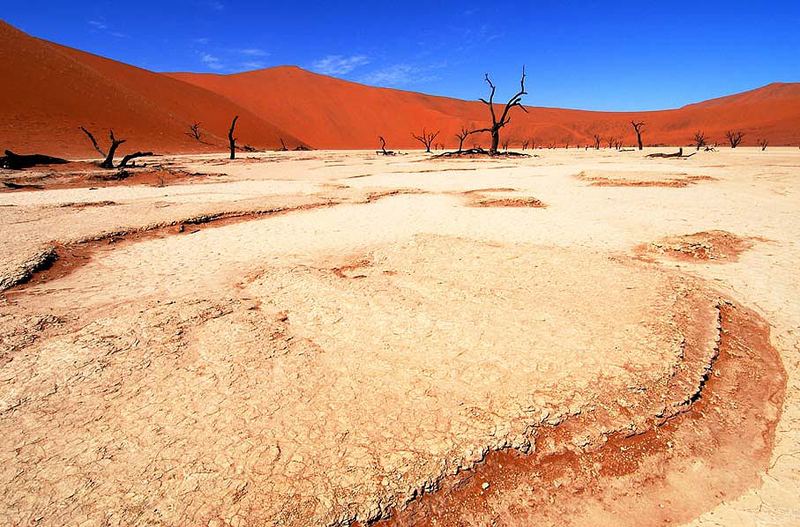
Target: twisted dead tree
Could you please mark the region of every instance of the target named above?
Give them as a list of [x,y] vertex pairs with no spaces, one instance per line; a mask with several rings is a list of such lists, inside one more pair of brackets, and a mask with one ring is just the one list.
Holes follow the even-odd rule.
[[233,119],[228,134],[229,145],[230,151],[230,160],[235,160],[236,138],[234,135],[235,127],[237,123],[239,117],[237,114]]
[[744,134],[742,131],[732,131],[730,130],[725,133],[726,138],[727,138],[732,149],[737,147],[741,142],[743,138]]
[[117,139],[114,134],[113,130],[109,130],[109,135],[111,142],[109,149],[106,153],[99,145],[92,133],[83,126],[79,127],[89,139],[96,151],[106,158],[100,165],[101,168],[110,169],[127,167],[132,160],[140,157],[153,156],[153,152],[143,152],[139,151],[125,155],[119,165],[115,167],[114,162],[114,158],[118,147],[127,141],[126,139]]
[[769,143],[770,142],[766,139],[760,139],[758,140],[758,144],[761,148],[761,151],[765,151]]
[[[126,139],[117,139],[114,134],[113,129],[109,129],[109,136],[111,144],[106,154],[101,148],[92,133],[82,126],[79,128],[86,134],[96,151],[106,158],[100,163],[100,168],[111,169],[115,168],[114,163],[114,157],[119,146],[126,142]],[[142,155],[135,156],[133,157],[141,157],[144,153],[137,153]]]
[[202,142],[202,133],[200,129],[201,123],[199,122],[193,122],[193,124],[189,125],[189,131],[185,132],[185,135],[191,137],[199,142]]
[[641,150],[643,149],[642,134],[645,124],[645,122],[641,121],[633,121],[632,119],[631,124],[634,129],[637,139],[638,149]]
[[466,139],[470,134],[475,133],[475,131],[466,129],[466,127],[462,126],[461,130],[455,134],[459,142],[457,153],[461,153],[463,150],[463,144]]
[[696,150],[698,151],[707,144],[705,135],[703,131],[697,131],[694,135],[694,145],[696,146]]
[[593,137],[594,142],[594,146],[595,150],[600,150],[601,136],[597,134],[594,134]]
[[496,87],[492,82],[488,74],[485,74],[485,80],[490,89],[490,94],[488,100],[482,98],[478,99],[489,107],[492,122],[492,126],[474,131],[475,133],[482,132],[489,132],[491,135],[491,145],[489,151],[489,155],[497,155],[500,141],[500,131],[510,120],[509,112],[514,107],[518,107],[527,113],[527,111],[521,103],[522,97],[527,94],[525,87],[525,77],[526,79],[525,67],[523,66],[520,84],[520,90],[508,100],[501,114],[499,120],[495,111],[493,99],[496,91]]
[[420,142],[424,145],[426,149],[426,153],[431,153],[431,146],[435,138],[439,135],[440,131],[428,133],[424,127],[421,135],[411,134],[413,138]]
[[387,156],[391,156],[395,155],[395,152],[390,150],[387,151],[385,147],[386,146],[386,142],[383,136],[379,136],[379,140],[381,144],[381,149],[380,151],[376,151],[377,154],[381,154]]

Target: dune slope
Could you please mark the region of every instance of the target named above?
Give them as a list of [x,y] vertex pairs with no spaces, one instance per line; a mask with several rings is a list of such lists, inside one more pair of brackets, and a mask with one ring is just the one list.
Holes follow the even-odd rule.
[[[420,147],[410,132],[420,133],[423,127],[442,131],[436,142],[451,146],[458,145],[454,135],[462,126],[479,127],[487,125],[488,113],[482,103],[363,85],[312,73],[296,67],[285,66],[231,75],[175,73],[170,76],[221,94],[319,148],[371,148],[377,146],[377,135],[385,136],[391,147]],[[613,136],[631,145],[635,139],[630,123],[632,119],[646,121],[644,140],[646,144],[689,144],[696,130],[703,130],[711,143],[725,143],[725,130],[745,130],[744,145],[754,145],[760,137],[768,139],[772,145],[794,144],[800,141],[800,83],[780,84],[776,83],[748,92],[670,110],[645,112],[597,112],[550,108],[528,107],[529,113],[515,112],[505,134],[512,145],[518,145],[524,140],[532,140],[541,145],[583,145],[591,143],[594,134],[600,134],[606,140]],[[477,143],[488,144],[488,135],[469,137],[467,146]],[[485,87],[477,75],[475,86],[475,97],[485,96]],[[536,94],[532,92],[525,100],[535,104]]]
[[[78,126],[84,126],[93,131],[103,146],[107,141],[108,128],[113,128],[117,136],[128,139],[119,152],[150,150],[158,152],[193,152],[224,149],[227,143],[226,134],[233,115],[241,115],[236,133],[241,143],[266,148],[279,147],[281,136],[290,146],[299,143],[294,137],[219,95],[166,76],[31,37],[7,24],[0,22],[0,110],[4,117],[0,122],[0,147],[21,151],[34,151],[63,156],[97,156]],[[206,145],[185,134],[193,121],[201,121]]]

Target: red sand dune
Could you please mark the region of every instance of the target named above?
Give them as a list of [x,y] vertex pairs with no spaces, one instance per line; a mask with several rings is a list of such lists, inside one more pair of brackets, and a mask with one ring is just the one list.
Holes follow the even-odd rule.
[[[242,115],[236,132],[240,143],[271,149],[279,146],[281,136],[290,148],[302,142],[317,148],[377,148],[377,135],[386,136],[390,148],[419,148],[410,132],[441,129],[438,141],[452,147],[457,144],[454,135],[462,125],[479,127],[486,124],[487,114],[484,104],[391,89],[371,87],[308,72],[296,67],[278,67],[231,75],[181,73],[159,74],[37,39],[0,21],[0,112],[0,148],[47,153],[51,155],[89,156],[95,154],[78,127],[85,124],[105,141],[108,128],[113,127],[117,135],[129,139],[121,153],[132,150],[152,150],[160,152],[193,152],[226,149],[226,131],[233,114]],[[744,145],[754,145],[759,138],[767,138],[773,146],[800,143],[800,83],[772,84],[756,90],[666,111],[622,113],[528,107],[529,114],[516,110],[504,136],[515,146],[525,139],[534,139],[538,145],[589,144],[595,132],[604,137],[616,136],[630,146],[634,141],[630,119],[644,120],[647,124],[644,136],[645,144],[689,144],[696,130],[704,130],[710,142],[725,143],[724,132],[730,128],[746,131]],[[190,122],[201,121],[212,145],[201,145],[186,135]],[[485,96],[481,73],[476,72],[475,97]],[[471,136],[465,146],[488,143],[488,136]],[[537,95],[532,92],[525,100],[534,104]]]
[[[108,142],[108,129],[113,128],[116,136],[128,139],[120,148],[119,153],[140,150],[150,150],[162,153],[177,152],[220,151],[226,149],[228,128],[234,115],[240,115],[237,133],[241,143],[266,148],[277,148],[281,136],[291,147],[299,142],[290,133],[282,131],[221,96],[162,75],[31,37],[0,20],[0,150],[7,148],[20,152],[36,151],[61,156],[98,156],[78,126],[84,126],[93,132],[102,146]],[[201,121],[210,145],[202,144],[184,134],[193,121]]]
[[[383,135],[392,147],[420,147],[410,134],[421,132],[422,127],[443,131],[436,140],[451,146],[458,145],[454,135],[463,126],[485,125],[488,114],[485,104],[391,89],[370,87],[309,72],[296,67],[277,67],[232,75],[176,73],[171,76],[221,94],[301,138],[317,148],[372,148],[377,146],[377,135]],[[689,145],[696,130],[703,130],[711,142],[725,143],[724,131],[731,129],[745,130],[744,144],[755,144],[759,138],[767,138],[772,145],[800,143],[800,83],[784,84],[775,83],[753,91],[665,111],[625,113],[582,111],[528,106],[528,115],[516,109],[505,133],[513,145],[534,137],[538,145],[590,144],[595,132],[604,137],[615,136],[632,145],[635,139],[630,123],[631,119],[644,120],[647,124],[643,139],[649,144]],[[476,73],[476,98],[486,95],[481,75]],[[481,138],[469,137],[466,147],[477,141],[487,146],[489,137],[485,134]],[[536,94],[531,93],[525,100],[534,103]]]

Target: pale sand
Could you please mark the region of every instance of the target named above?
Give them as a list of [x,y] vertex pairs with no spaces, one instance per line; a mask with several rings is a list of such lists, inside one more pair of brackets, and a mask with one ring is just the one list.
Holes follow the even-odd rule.
[[[103,251],[69,275],[14,291],[2,305],[0,402],[2,523],[93,524],[269,523],[305,525],[375,517],[493,449],[512,446],[526,451],[538,427],[602,407],[608,411],[576,448],[590,448],[607,431],[646,427],[654,416],[692,393],[709,357],[680,358],[680,341],[693,331],[699,351],[714,348],[716,297],[724,294],[755,310],[773,326],[772,338],[789,376],[768,471],[758,486],[700,516],[697,525],[796,524],[800,519],[796,498],[800,491],[798,443],[799,259],[800,151],[739,149],[675,160],[645,160],[639,153],[538,151],[538,159],[425,161],[420,153],[383,159],[370,153],[318,152],[269,154],[231,164],[206,156],[179,159],[189,170],[229,174],[210,183],[163,187],[114,187],[0,194],[0,281],[15,282],[52,242],[69,243],[210,214],[306,208],[183,235],[146,239]],[[635,260],[636,247],[669,237],[717,229],[760,241],[727,262],[673,261],[654,251],[658,266]],[[586,174],[616,181],[691,180],[685,187],[591,187]],[[476,194],[484,198],[537,198],[547,207],[472,207]],[[74,207],[64,203],[109,202],[101,207]],[[395,189],[418,192],[379,197]],[[692,317],[694,330],[675,321]]]

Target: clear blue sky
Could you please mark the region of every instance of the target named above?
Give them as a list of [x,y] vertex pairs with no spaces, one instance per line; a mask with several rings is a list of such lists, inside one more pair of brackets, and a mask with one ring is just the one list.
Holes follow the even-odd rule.
[[800,0],[661,2],[614,0],[599,2],[558,1],[508,2],[356,2],[193,0],[117,0],[113,1],[0,0],[0,17],[34,35],[156,71],[232,72],[288,64],[360,82],[469,99],[484,96],[483,72],[490,72],[503,96],[517,85],[521,64],[527,64],[529,75],[529,105],[608,110],[638,110],[667,108],[753,88],[775,81],[800,82]]

